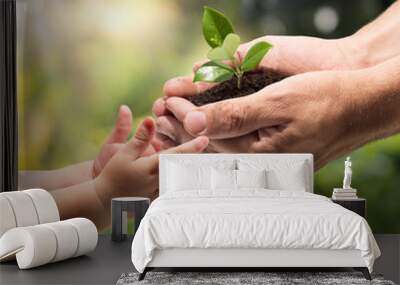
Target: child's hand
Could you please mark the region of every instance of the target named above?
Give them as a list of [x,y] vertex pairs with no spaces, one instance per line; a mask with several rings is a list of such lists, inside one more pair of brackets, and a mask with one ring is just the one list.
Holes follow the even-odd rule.
[[[119,109],[118,117],[114,128],[112,132],[106,141],[102,146],[98,154],[93,162],[92,173],[92,179],[96,178],[101,172],[104,168],[108,162],[125,144],[128,138],[132,128],[132,113],[129,107],[125,105],[121,105]],[[155,140],[154,139],[143,154],[144,155],[150,155],[156,152],[160,149],[159,143]]]
[[[151,144],[155,131],[155,124],[152,118],[147,118],[140,124],[134,137],[122,147],[115,154],[105,166],[100,175],[94,181],[95,190],[102,203],[105,208],[109,208],[112,197],[129,196],[137,196],[153,198],[157,197],[158,193],[158,154],[156,153],[146,156],[142,156],[148,149]],[[203,151],[208,145],[208,138],[203,136],[176,147],[170,149],[165,153],[198,153]]]
[[102,146],[98,154],[93,162],[92,176],[95,178],[99,175],[108,162],[120,148],[122,148],[126,141],[131,131],[132,125],[132,113],[129,107],[125,105],[121,105],[119,109],[118,116],[115,126],[110,135],[106,141]]

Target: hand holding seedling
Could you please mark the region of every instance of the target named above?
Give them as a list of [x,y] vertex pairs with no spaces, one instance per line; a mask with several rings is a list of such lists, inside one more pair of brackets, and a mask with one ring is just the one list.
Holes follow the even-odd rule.
[[[179,143],[200,135],[205,135],[211,138],[208,151],[212,152],[245,153],[268,153],[272,152],[297,153],[313,153],[316,170],[330,161],[371,141],[400,132],[400,113],[397,108],[400,104],[400,74],[396,71],[400,69],[400,56],[391,60],[370,68],[351,71],[329,71],[313,72],[296,75],[269,86],[250,96],[226,100],[198,107],[183,98],[171,97],[166,100],[166,106],[173,116],[162,116],[157,119],[157,127],[162,136],[167,137],[175,143]],[[388,74],[383,84],[380,74]]]
[[[206,7],[203,17],[203,33],[205,38],[212,48],[208,54],[212,60],[204,60],[194,65],[194,76],[180,77],[169,80],[164,87],[165,96],[177,96],[190,98],[206,91],[216,84],[240,77],[242,79],[237,81],[238,86],[242,84],[244,74],[260,70],[265,70],[267,75],[274,74],[291,75],[310,71],[325,70],[343,70],[367,67],[365,59],[359,55],[365,54],[354,50],[355,42],[359,40],[357,36],[334,40],[328,40],[311,37],[297,36],[265,36],[240,45],[236,48],[238,37],[232,34],[233,30],[231,22],[219,12]],[[160,98],[153,104],[153,111],[157,117],[169,114],[165,105],[165,98]],[[257,51],[255,57],[248,55],[250,50]],[[245,58],[252,64],[244,65]],[[222,23],[216,28],[214,23]],[[239,66],[243,69],[239,71],[235,66]],[[221,61],[221,57],[226,59]]]
[[[305,37],[266,37],[274,47],[257,67],[281,71],[288,74],[298,74],[266,87],[249,96],[226,100],[197,107],[183,98],[201,93],[216,85],[202,82],[193,83],[191,78],[187,77],[172,79],[165,84],[164,90],[167,96],[154,102],[153,111],[158,116],[157,125],[158,137],[163,140],[165,147],[170,147],[199,135],[206,135],[210,137],[209,152],[313,152],[317,170],[331,160],[368,142],[400,132],[399,92],[400,88],[400,53],[398,37],[391,37],[393,22],[400,14],[400,3],[397,2],[383,15],[351,37],[335,40],[327,40]],[[239,62],[254,43],[239,46],[235,56]],[[384,45],[382,39],[382,33],[386,33]],[[195,65],[196,72],[201,65]],[[368,50],[376,51],[369,54]],[[373,48],[379,46],[379,51]],[[318,71],[301,74],[308,71]]]

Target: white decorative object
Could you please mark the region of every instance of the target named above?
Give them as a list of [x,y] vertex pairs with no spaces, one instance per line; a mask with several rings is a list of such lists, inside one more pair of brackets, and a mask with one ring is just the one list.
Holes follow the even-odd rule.
[[20,269],[26,269],[42,265],[51,262],[57,250],[57,241],[55,236],[51,229],[40,225],[24,227],[17,227],[6,232],[0,239],[0,261],[6,261],[16,259]]
[[97,244],[98,235],[96,227],[90,220],[83,218],[76,218],[59,222],[60,217],[57,206],[53,198],[49,192],[41,189],[30,189],[30,190],[6,192],[0,193],[0,262],[15,259],[16,257],[19,269],[25,269],[39,266],[47,263],[54,262],[85,254],[93,250]]
[[56,254],[53,258],[52,262],[60,261],[74,256],[77,251],[79,240],[78,232],[74,229],[71,228],[71,224],[64,221],[62,222],[58,222],[43,224],[43,226],[49,228],[56,235],[57,244],[61,245],[57,247]]
[[60,220],[58,209],[55,201],[51,194],[47,191],[42,189],[30,189],[22,191],[22,193],[28,194],[32,200],[39,220],[39,224],[54,222]]
[[345,167],[344,172],[343,189],[353,189],[351,188],[352,172],[352,165],[351,158],[349,157],[347,157],[345,163],[344,162]]
[[93,250],[97,244],[98,235],[96,227],[90,220],[83,218],[75,218],[73,219],[47,224],[38,225],[26,227],[17,227],[6,232],[0,239],[0,261],[10,260],[16,257],[17,262],[20,269],[26,269],[35,267],[73,257],[79,256],[87,253]]
[[41,189],[29,189],[31,190],[4,192],[0,193],[0,211],[1,215],[0,228],[0,237],[8,230],[15,227],[31,226],[44,223],[59,221],[60,217],[56,203],[51,195],[48,191]]
[[93,222],[88,219],[84,218],[75,218],[63,221],[63,222],[70,223],[76,230],[79,238],[78,247],[73,257],[77,257],[78,256],[83,255],[95,249],[98,239],[98,234],[97,229]]
[[15,218],[12,207],[11,206],[9,201],[4,197],[0,195],[0,237],[6,232],[11,229],[16,227],[17,226]]
[[34,204],[30,196],[22,191],[13,191],[11,192],[2,192],[1,195],[9,201],[15,217],[17,227],[30,226],[39,224],[38,216],[36,212]]
[[351,187],[352,175],[352,165],[351,158],[347,156],[345,163],[343,184],[343,188],[334,188],[333,194],[332,195],[332,199],[345,200],[357,199],[357,189],[355,189]]

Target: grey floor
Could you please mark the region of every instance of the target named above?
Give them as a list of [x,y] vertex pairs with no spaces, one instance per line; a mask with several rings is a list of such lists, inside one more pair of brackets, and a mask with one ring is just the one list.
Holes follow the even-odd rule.
[[[100,236],[98,245],[95,251],[87,256],[80,257],[28,270],[19,270],[15,262],[9,262],[0,265],[0,285],[13,284],[115,284],[122,273],[135,271],[130,259],[130,241],[118,243],[111,242],[110,236]],[[400,279],[400,235],[375,235],[382,252],[382,257],[377,260],[374,268],[376,273],[383,274],[386,279],[399,283]]]
[[375,238],[378,244],[381,251],[381,257],[376,260],[373,271],[384,275],[385,279],[391,280],[398,284],[400,283],[400,234],[395,235],[393,234],[375,234]]
[[0,285],[17,284],[115,284],[122,273],[135,270],[130,259],[130,250],[131,242],[128,241],[119,243],[112,242],[110,236],[99,236],[99,241],[95,251],[94,251],[87,256],[83,256],[27,270],[19,270],[15,262],[11,262],[0,264]]

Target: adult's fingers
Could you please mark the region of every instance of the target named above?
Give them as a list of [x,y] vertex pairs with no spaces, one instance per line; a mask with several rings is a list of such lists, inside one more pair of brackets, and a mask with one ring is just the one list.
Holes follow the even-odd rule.
[[125,145],[124,149],[125,153],[133,159],[135,159],[142,155],[149,146],[154,136],[155,130],[155,124],[153,118],[145,118],[139,126],[133,138]]
[[185,97],[189,96],[196,95],[210,88],[216,84],[211,83],[201,82],[193,82],[193,76],[187,76],[185,77],[178,77],[168,80],[164,85],[163,90],[164,94],[168,97]]
[[162,116],[156,119],[157,132],[162,134],[168,137],[172,140],[180,144],[188,141],[194,139],[192,138],[194,137],[187,133],[187,132],[183,127],[181,123],[175,118],[171,116]]
[[199,107],[196,106],[184,98],[173,97],[166,100],[166,106],[171,112],[178,120],[178,121],[183,122],[185,119],[187,114],[193,111],[199,110]]
[[[259,138],[256,132],[253,133],[238,137],[226,139],[218,139],[210,140],[207,151],[212,149],[213,152],[233,153],[248,152],[250,145]],[[173,117],[169,116],[162,116],[156,120],[157,131],[166,136],[172,141],[176,144],[180,144],[184,143],[193,139],[191,135],[187,133],[180,122]]]
[[155,116],[159,117],[160,116],[169,115],[172,113],[166,108],[165,103],[165,98],[158,98],[153,104],[152,111]]
[[218,102],[198,107],[195,106],[183,98],[169,98],[166,102],[167,107],[184,126],[184,129],[193,136],[205,135],[212,139],[222,139],[240,136],[251,132],[262,127],[274,126],[282,123],[283,117],[281,112],[277,112],[277,106],[273,100],[268,101],[261,91],[252,95]]
[[132,125],[132,113],[129,107],[125,105],[121,105],[119,109],[117,121],[116,120],[115,126],[111,133],[106,142],[107,144],[118,143],[125,143],[131,131]]
[[255,132],[257,136],[257,139],[251,143],[248,147],[250,152],[261,153],[269,153],[284,152],[288,152],[288,150],[284,148],[284,146],[278,144],[279,140],[282,136],[282,130],[284,130],[284,126],[277,126],[279,127],[274,126],[269,128],[263,128],[259,129]]

